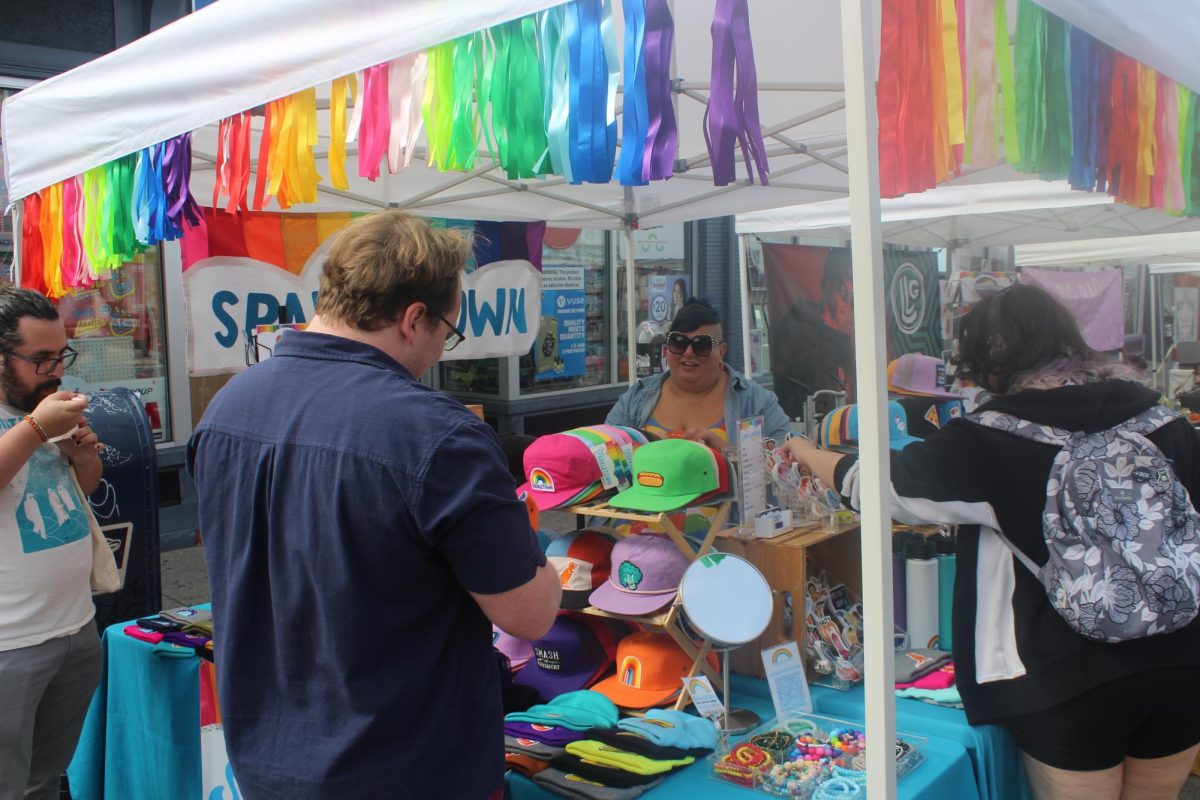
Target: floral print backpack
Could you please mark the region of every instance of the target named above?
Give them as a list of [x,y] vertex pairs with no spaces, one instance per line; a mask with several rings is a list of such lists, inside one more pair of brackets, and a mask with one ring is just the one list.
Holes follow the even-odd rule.
[[983,411],[967,417],[981,425],[1061,448],[1051,467],[1041,525],[1050,560],[1041,568],[1005,539],[1017,558],[1040,579],[1054,608],[1076,632],[1096,641],[1117,642],[1176,631],[1196,618],[1200,586],[1200,517],[1166,457],[1147,435],[1180,417],[1177,413],[1157,405],[1108,430],[1089,434],[1035,424],[1001,412]]

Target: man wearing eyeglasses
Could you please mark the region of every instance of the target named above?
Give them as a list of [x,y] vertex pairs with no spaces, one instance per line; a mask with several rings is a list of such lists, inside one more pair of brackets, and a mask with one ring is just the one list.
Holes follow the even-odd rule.
[[537,639],[550,629],[561,595],[557,574],[540,551],[495,433],[460,403],[421,384],[419,378],[464,337],[454,324],[460,305],[460,279],[471,245],[454,230],[436,230],[420,219],[391,209],[357,220],[337,235],[323,266],[316,317],[305,331],[285,331],[269,359],[236,377],[213,399],[189,444],[189,465],[197,485],[217,640],[216,659],[228,755],[240,787],[249,798],[422,797],[486,798],[502,786],[504,765],[500,673],[491,646],[491,623],[520,638]]
[[60,777],[71,760],[102,665],[90,586],[92,555],[86,494],[97,488],[102,472],[97,439],[83,416],[88,397],[59,390],[63,371],[75,359],[57,310],[45,296],[25,288],[0,288],[0,475],[0,798],[58,798]]

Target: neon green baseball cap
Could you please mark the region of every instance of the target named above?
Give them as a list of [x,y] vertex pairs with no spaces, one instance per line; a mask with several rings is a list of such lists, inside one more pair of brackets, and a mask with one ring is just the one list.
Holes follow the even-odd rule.
[[717,463],[709,447],[701,443],[683,439],[664,439],[643,445],[635,451],[633,461],[634,486],[615,495],[608,503],[615,508],[652,512],[672,511],[686,506],[698,498],[719,488],[720,480]]

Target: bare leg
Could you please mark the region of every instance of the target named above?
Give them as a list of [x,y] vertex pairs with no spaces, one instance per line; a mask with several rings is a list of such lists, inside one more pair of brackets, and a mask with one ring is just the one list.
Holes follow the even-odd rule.
[[[1035,800],[1117,800],[1121,799],[1123,765],[1096,771],[1079,771],[1065,770],[1049,766],[1033,758],[1025,753],[1021,753]],[[1140,795],[1137,800],[1145,800]]]
[[1180,753],[1156,759],[1143,759],[1127,757],[1124,762],[1123,782],[1121,796],[1121,800],[1176,800],[1200,749],[1200,744]]

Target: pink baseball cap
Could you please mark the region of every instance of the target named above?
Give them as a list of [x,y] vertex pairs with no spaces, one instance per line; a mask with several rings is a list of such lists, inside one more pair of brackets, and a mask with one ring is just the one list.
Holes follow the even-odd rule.
[[689,562],[687,558],[667,536],[652,534],[638,534],[625,537],[616,543],[611,554],[611,571],[606,582],[594,591],[589,598],[594,607],[613,613],[636,615],[653,614],[675,599],[680,582]]
[[962,399],[962,395],[953,393],[947,390],[946,364],[941,358],[916,353],[903,355],[888,364],[888,392],[901,395]]
[[523,462],[527,481],[517,489],[518,495],[526,490],[538,509],[544,511],[567,505],[569,501],[582,502],[589,497],[576,497],[594,484],[597,493],[602,490],[600,469],[589,446],[579,438],[562,433],[541,436],[530,444],[523,454]]
[[531,642],[513,636],[492,625],[492,645],[507,657],[514,673],[518,672],[533,656],[533,647]]

